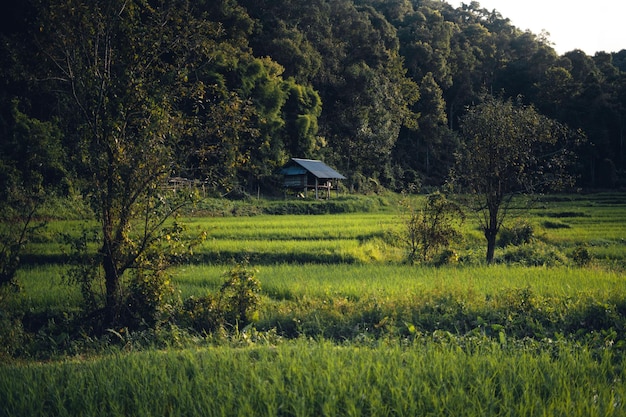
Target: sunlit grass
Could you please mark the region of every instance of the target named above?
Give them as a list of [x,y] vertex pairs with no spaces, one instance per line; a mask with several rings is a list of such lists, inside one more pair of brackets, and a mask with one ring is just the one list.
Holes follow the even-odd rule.
[[[355,299],[380,296],[399,297],[418,295],[428,291],[480,294],[484,297],[507,289],[530,288],[540,296],[573,297],[583,294],[591,294],[601,299],[611,296],[626,296],[625,278],[622,273],[608,269],[598,268],[579,268],[563,267],[551,268],[496,265],[492,266],[450,267],[441,268],[386,264],[282,264],[276,265],[259,266],[257,276],[261,283],[263,292],[271,296],[284,297],[288,295],[293,297],[326,298],[336,296],[349,297]],[[221,265],[179,267],[174,272],[175,282],[185,296],[209,289],[218,288],[222,281],[222,275],[228,268]]]
[[398,223],[396,216],[392,213],[379,213],[373,214],[354,213],[346,214],[303,216],[286,215],[282,216],[269,216],[265,215],[250,217],[202,218],[193,218],[184,220],[190,230],[205,230],[210,239],[273,240],[335,240],[356,239],[379,234]]
[[330,343],[299,340],[293,343],[240,349],[227,347],[177,351],[154,351],[59,363],[34,363],[27,365],[0,365],[0,412],[5,415],[164,416],[176,415],[207,416],[237,415],[241,416],[440,415],[484,416],[489,415],[553,415],[582,416],[621,415],[625,412],[626,385],[620,382],[626,363],[607,352],[599,356],[582,348],[561,344],[536,350],[533,346],[511,348],[506,345],[481,338],[460,343],[445,337],[439,339],[418,339],[408,344],[389,342],[375,346],[339,346]]
[[22,311],[54,310],[58,312],[75,310],[80,304],[81,296],[77,287],[69,285],[67,281],[66,267],[57,265],[43,265],[23,268],[17,272],[17,281],[20,287],[20,290],[15,297],[9,297],[7,301],[9,307]]

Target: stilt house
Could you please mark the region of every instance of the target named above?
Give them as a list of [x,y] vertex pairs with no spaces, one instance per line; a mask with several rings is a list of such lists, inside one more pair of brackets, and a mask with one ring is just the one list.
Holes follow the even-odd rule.
[[306,196],[309,190],[314,190],[316,199],[322,197],[330,198],[330,190],[337,187],[333,186],[333,182],[347,178],[342,175],[319,160],[292,158],[283,168],[280,173],[284,175],[284,185],[285,189],[300,190]]

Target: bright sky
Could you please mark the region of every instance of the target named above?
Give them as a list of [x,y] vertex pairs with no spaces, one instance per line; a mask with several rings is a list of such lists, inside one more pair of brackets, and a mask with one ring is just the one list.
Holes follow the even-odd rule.
[[[551,34],[549,38],[558,54],[562,55],[566,52],[576,49],[581,49],[588,55],[594,55],[597,51],[616,52],[626,48],[626,1],[622,0],[478,0],[482,8],[499,11],[503,17],[510,19],[512,24],[522,30],[530,29],[533,33],[538,34],[544,29]],[[472,0],[446,0],[455,7],[459,7],[463,3],[469,4]]]

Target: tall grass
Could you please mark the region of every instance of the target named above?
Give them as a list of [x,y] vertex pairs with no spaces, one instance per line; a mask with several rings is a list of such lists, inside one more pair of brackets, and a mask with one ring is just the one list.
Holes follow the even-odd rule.
[[[365,262],[397,262],[403,260],[405,247],[402,241],[403,221],[399,209],[391,206],[384,211],[373,212],[308,216],[286,215],[277,216],[261,215],[238,217],[190,217],[183,220],[188,227],[187,233],[192,237],[206,231],[208,239],[201,247],[196,248],[196,262],[215,263],[231,263],[234,258],[247,256],[257,263],[266,265],[285,262],[308,263]],[[515,216],[521,216],[534,227],[535,237],[567,254],[579,245],[587,245],[595,259],[626,263],[626,212],[621,195],[580,196],[558,196],[539,204],[529,212],[512,210],[511,222],[515,222]],[[94,225],[78,220],[60,220],[51,222],[36,242],[31,244],[23,258],[29,264],[62,263],[68,260],[69,247],[63,244],[62,234],[79,235],[83,229]],[[484,238],[479,230],[475,219],[469,216],[463,228],[464,241],[452,248],[464,258],[479,262],[483,257]],[[495,255],[502,257],[502,250]]]
[[302,340],[277,346],[260,346],[241,349],[227,347],[178,351],[154,351],[59,363],[33,363],[26,365],[0,365],[0,414],[8,416],[129,416],[361,416],[424,415],[503,416],[536,415],[599,416],[621,415],[625,413],[626,386],[622,382],[626,365],[623,359],[616,361],[610,351],[597,355],[583,348],[561,344],[538,350],[533,345],[510,350],[506,345],[479,338],[462,343],[445,337],[441,339],[420,339],[405,345],[395,342],[386,342],[376,346],[339,346],[322,341],[316,342]]

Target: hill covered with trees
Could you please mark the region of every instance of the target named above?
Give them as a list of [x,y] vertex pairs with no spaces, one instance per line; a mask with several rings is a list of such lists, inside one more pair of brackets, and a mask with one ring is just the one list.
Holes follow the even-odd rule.
[[[237,190],[268,193],[279,188],[276,172],[290,157],[321,158],[349,177],[348,185],[356,191],[369,191],[374,183],[397,191],[414,186],[439,186],[445,181],[460,142],[459,122],[469,106],[478,102],[485,92],[499,96],[520,98],[544,115],[585,133],[588,140],[578,151],[577,173],[581,187],[609,188],[624,185],[625,175],[624,125],[626,121],[626,50],[601,52],[592,57],[577,49],[558,56],[545,35],[521,31],[496,10],[488,11],[475,1],[458,8],[436,0],[237,0],[175,1],[131,0],[94,4],[75,0],[29,1],[11,5],[4,18],[0,59],[0,104],[1,166],[6,184],[15,178],[45,187],[75,188],[86,178],[96,178],[119,154],[128,157],[119,171],[106,178],[127,178],[131,167],[146,166],[153,177],[178,176],[207,182],[218,193]],[[143,181],[133,175],[128,181]]]

